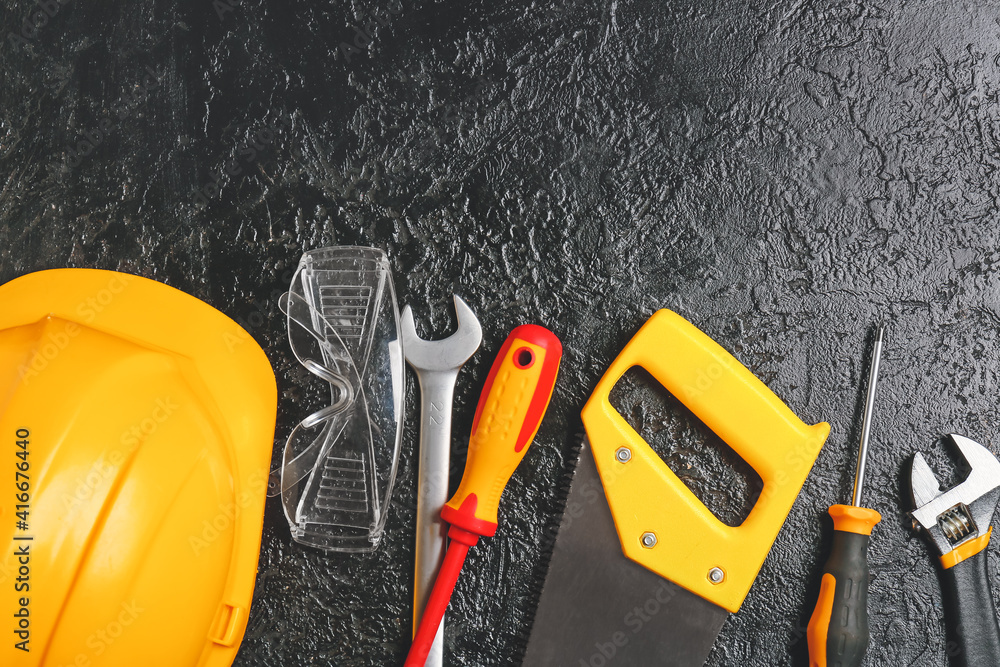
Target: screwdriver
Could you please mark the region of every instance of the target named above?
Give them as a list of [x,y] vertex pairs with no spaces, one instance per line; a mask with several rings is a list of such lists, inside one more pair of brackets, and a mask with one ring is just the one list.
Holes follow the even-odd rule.
[[541,326],[528,324],[515,328],[507,338],[496,358],[488,376],[474,417],[466,466],[462,481],[455,495],[442,510],[441,518],[450,525],[449,533],[450,543],[419,623],[404,667],[424,667],[426,660],[469,550],[483,536],[492,537],[497,531],[499,501],[508,481],[525,454],[538,429],[552,395],[562,353],[561,343],[554,334]]
[[884,334],[884,326],[879,326],[877,333],[870,367],[852,501],[851,505],[835,504],[828,509],[834,523],[833,546],[822,577],[819,598],[807,628],[810,667],[857,667],[861,664],[869,643],[869,631],[867,605],[869,578],[869,570],[866,553],[873,527],[882,519],[877,511],[861,506],[865,469]]

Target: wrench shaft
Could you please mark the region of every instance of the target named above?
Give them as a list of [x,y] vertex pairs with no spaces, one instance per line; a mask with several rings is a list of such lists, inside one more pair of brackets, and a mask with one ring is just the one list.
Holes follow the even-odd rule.
[[958,667],[982,667],[988,665],[1000,665],[1000,630],[993,601],[987,564],[987,552],[983,550],[968,559],[942,571],[942,577],[949,633],[952,641],[952,664]]
[[[457,371],[418,371],[421,394],[421,415],[416,534],[416,554],[413,628],[417,628],[445,554],[447,526],[440,517],[441,510],[448,499],[452,405]],[[441,665],[443,659],[442,646],[443,620],[431,649],[428,660],[428,665]]]

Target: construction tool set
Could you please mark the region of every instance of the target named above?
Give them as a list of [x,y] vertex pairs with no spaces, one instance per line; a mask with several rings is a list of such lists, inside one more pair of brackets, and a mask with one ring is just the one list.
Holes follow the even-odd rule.
[[[407,363],[416,374],[420,393],[412,632],[406,667],[450,664],[446,610],[469,551],[481,538],[506,539],[498,514],[505,489],[539,431],[557,381],[563,350],[556,333],[534,323],[515,325],[497,350],[472,420],[471,434],[451,434],[457,375],[485,341],[473,307],[454,295],[457,331],[440,341],[419,338],[410,306],[399,311],[388,257],[376,248],[336,247],[306,251],[280,304],[292,353],[312,379],[323,381],[323,406],[301,414],[269,472],[277,410],[277,384],[266,355],[245,330],[200,300],[151,280],[108,271],[69,269],[33,273],[0,286],[0,372],[3,384],[0,431],[16,444],[15,493],[0,494],[0,584],[19,593],[0,595],[0,618],[12,620],[13,633],[0,646],[0,666],[225,667],[233,663],[247,627],[267,495],[279,496],[291,539],[309,549],[366,556],[384,541],[403,440]],[[582,410],[583,437],[567,485],[551,483],[565,505],[523,657],[497,656],[494,663],[539,667],[704,666],[727,616],[739,612],[831,432],[828,423],[806,424],[741,362],[679,314],[661,309],[644,323],[603,374]],[[910,518],[938,557],[952,666],[1000,667],[1000,637],[987,556],[1000,489],[1000,462],[987,446],[955,433],[948,438],[970,469],[964,481],[944,491],[921,452],[914,453],[908,469]],[[877,438],[878,381],[886,328],[875,328],[851,503],[830,505],[834,533],[807,628],[809,667],[862,666],[870,643],[869,608],[877,610],[867,553],[882,515],[863,501],[868,450],[889,455]],[[612,392],[632,369],[641,369],[716,435],[759,476],[762,486],[746,516],[734,525],[721,520],[615,406]],[[449,463],[455,441],[467,441],[465,473],[449,501]]]

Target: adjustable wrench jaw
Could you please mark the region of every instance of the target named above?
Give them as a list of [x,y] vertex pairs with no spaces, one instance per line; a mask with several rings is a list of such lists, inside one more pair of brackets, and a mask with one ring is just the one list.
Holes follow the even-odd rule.
[[941,492],[939,483],[921,453],[915,454],[911,468],[911,492],[915,508],[911,513],[915,527],[923,528],[942,556],[954,550],[962,544],[987,533],[1000,498],[1000,461],[983,446],[963,436],[953,434],[948,437],[968,464],[971,470],[965,481],[950,489]]

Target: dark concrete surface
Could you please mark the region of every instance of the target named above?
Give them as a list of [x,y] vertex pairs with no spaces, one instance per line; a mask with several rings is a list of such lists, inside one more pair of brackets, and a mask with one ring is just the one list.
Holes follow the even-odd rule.
[[[293,360],[276,302],[303,250],[336,243],[378,245],[391,256],[400,302],[414,305],[423,336],[443,336],[454,326],[449,295],[458,291],[479,314],[485,329],[484,347],[460,376],[455,414],[454,485],[464,464],[464,437],[493,353],[513,325],[533,320],[560,334],[567,350],[552,408],[502,503],[500,533],[473,552],[453,599],[446,639],[450,665],[517,665],[539,587],[543,536],[555,523],[559,481],[570,465],[580,408],[606,365],[655,308],[672,307],[719,340],[807,421],[829,420],[833,432],[741,611],[726,622],[708,664],[718,667],[807,665],[804,631],[830,540],[826,507],[848,497],[867,345],[874,320],[889,322],[889,339],[869,472],[868,503],[883,513],[870,553],[873,644],[866,665],[946,665],[946,642],[937,574],[927,547],[904,517],[903,468],[914,451],[926,450],[946,481],[956,480],[940,434],[962,432],[997,450],[1000,251],[997,226],[1000,11],[986,2],[804,2],[569,0],[564,2],[252,0],[46,1],[51,17],[27,0],[0,7],[0,279],[61,265],[115,269],[152,277],[199,296],[244,324],[269,353],[281,387],[277,442],[322,399],[322,389]],[[323,555],[292,544],[278,501],[269,501],[255,602],[237,666],[401,665],[410,631],[417,396],[412,381],[407,406],[409,422],[385,545],[373,556]],[[696,460],[689,478],[711,495],[726,466],[692,439],[668,452],[670,461]]]

